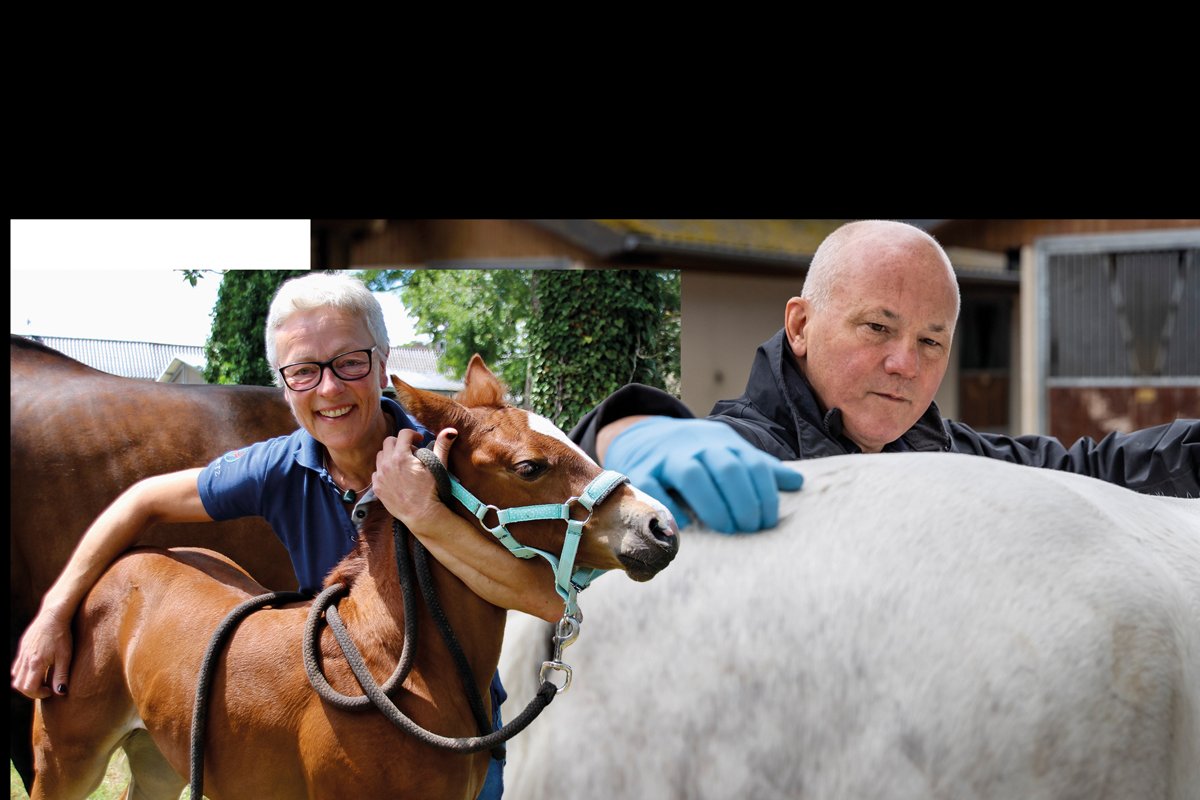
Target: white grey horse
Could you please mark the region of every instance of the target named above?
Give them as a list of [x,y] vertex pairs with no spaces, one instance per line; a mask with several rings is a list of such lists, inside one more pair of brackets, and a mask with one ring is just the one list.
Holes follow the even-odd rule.
[[[1200,500],[1147,497],[1091,478],[953,454],[892,454],[815,459],[794,465],[806,476],[802,491],[784,495],[780,525],[772,531],[734,537],[688,528],[673,567],[647,585],[602,578],[579,597],[584,616],[580,638],[562,654],[575,680],[531,727],[510,743],[505,796],[514,800],[553,798],[993,798],[997,799],[1200,798]],[[544,622],[513,613],[500,666],[514,709],[531,697],[550,631]]]

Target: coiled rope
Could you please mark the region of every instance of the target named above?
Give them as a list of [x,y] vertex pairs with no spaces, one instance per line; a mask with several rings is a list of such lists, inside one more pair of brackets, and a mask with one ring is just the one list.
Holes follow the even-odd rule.
[[[412,590],[414,571],[409,549],[410,531],[398,520],[393,520],[393,542],[405,616],[403,649],[396,668],[382,687],[375,681],[333,604],[347,589],[343,583],[327,587],[314,600],[306,621],[303,642],[303,662],[312,687],[324,701],[344,710],[356,710],[372,705],[397,727],[430,746],[465,754],[491,749],[495,758],[504,758],[503,743],[522,731],[546,708],[560,689],[544,679],[530,702],[518,716],[498,730],[492,731],[475,679],[463,651],[436,596],[428,564],[428,550],[413,538],[416,566],[416,582],[457,667],[481,735],[459,738],[440,736],[421,727],[402,713],[389,696],[411,671],[417,640],[415,599]],[[196,688],[190,743],[190,798],[200,800],[203,795],[203,756],[211,672],[230,635],[243,618],[262,607],[307,599],[302,592],[273,592],[247,600],[233,609],[218,626],[206,650]],[[320,651],[321,619],[327,623],[365,695],[349,697],[334,690],[320,670],[316,655]],[[444,466],[429,449],[420,449],[415,453],[433,473],[443,503],[451,499],[450,482]]]

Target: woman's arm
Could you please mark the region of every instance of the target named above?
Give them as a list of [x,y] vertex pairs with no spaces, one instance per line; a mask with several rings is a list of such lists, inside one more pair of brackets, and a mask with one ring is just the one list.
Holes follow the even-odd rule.
[[34,699],[66,693],[72,649],[71,621],[79,605],[101,575],[117,556],[134,545],[146,527],[159,522],[198,522],[211,520],[202,504],[197,485],[200,469],[196,468],[148,478],[135,484],[115,499],[87,529],[59,577],[44,596],[39,612],[23,635],[11,671],[13,688]]

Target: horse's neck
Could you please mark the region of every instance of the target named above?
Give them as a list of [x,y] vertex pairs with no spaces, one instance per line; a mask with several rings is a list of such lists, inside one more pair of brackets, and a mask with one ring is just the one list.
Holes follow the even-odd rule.
[[[400,583],[390,525],[386,531],[368,532],[351,558],[361,561],[344,574],[350,593],[338,603],[338,609],[367,663],[375,674],[388,675],[399,659],[404,643],[405,618],[403,589]],[[433,558],[428,556],[429,575],[441,608],[478,681],[485,688],[499,661],[506,612],[477,596],[460,580]],[[426,683],[441,679],[458,686],[458,678],[429,608],[417,584],[408,588],[416,597],[418,641],[413,671],[426,674]],[[409,536],[410,555],[417,544],[414,537]]]

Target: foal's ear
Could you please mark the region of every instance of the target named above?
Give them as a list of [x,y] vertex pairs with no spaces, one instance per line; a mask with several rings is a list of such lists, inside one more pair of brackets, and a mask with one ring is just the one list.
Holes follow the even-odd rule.
[[465,410],[454,400],[434,392],[419,389],[406,383],[393,374],[391,380],[402,406],[419,422],[430,430],[436,432],[446,427],[457,427],[462,433],[464,422],[470,418]]
[[464,389],[455,397],[465,407],[501,407],[505,405],[506,388],[488,368],[480,355],[476,352],[470,360],[464,379]]

